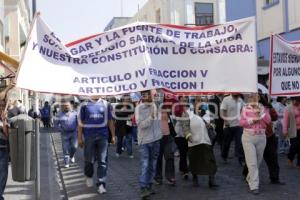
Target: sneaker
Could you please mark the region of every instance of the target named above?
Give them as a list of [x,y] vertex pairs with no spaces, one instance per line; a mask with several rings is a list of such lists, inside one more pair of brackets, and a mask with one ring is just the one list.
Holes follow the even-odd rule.
[[101,184],[98,188],[98,192],[101,194],[105,194],[107,191],[104,185],[105,184]]
[[162,185],[162,180],[157,178],[154,178],[154,183],[157,185]]
[[145,200],[149,198],[151,194],[150,193],[148,189],[147,188],[143,188],[142,187],[140,196],[142,200]]
[[93,178],[86,177],[86,183],[87,187],[93,187],[94,184],[93,179]]
[[251,190],[251,193],[255,195],[259,195],[259,190],[257,189],[253,189],[255,190]]
[[71,163],[75,163],[75,157],[73,156],[70,160]]
[[65,164],[65,168],[69,168],[69,164]]
[[172,179],[167,179],[167,184],[173,186],[177,185],[176,184],[176,182],[174,178],[170,178]]
[[121,154],[117,153],[114,155],[118,158],[121,156],[119,155]]
[[188,180],[189,178],[188,173],[183,173],[182,177],[183,177],[184,180]]
[[132,155],[130,155],[129,158],[132,159],[135,157]]

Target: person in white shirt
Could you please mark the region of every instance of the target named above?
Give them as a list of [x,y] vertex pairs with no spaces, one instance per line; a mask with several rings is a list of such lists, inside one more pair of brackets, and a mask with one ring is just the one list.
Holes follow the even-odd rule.
[[193,176],[193,186],[197,187],[199,186],[198,179],[198,175],[209,175],[209,182],[208,184],[210,188],[214,188],[219,186],[215,182],[215,175],[217,171],[217,167],[212,145],[212,142],[208,134],[207,126],[209,126],[209,122],[206,122],[205,119],[200,116],[201,109],[198,109],[198,102],[201,102],[200,98],[196,97],[194,105],[194,111],[186,110],[183,115],[186,119],[183,123],[183,129],[185,136],[188,141],[188,149],[189,167],[190,171]]
[[245,164],[245,160],[244,153],[241,140],[242,132],[243,131],[239,124],[239,119],[241,111],[242,106],[243,107],[244,103],[239,94],[233,94],[225,97],[222,102],[220,107],[221,113],[221,115],[224,120],[224,129],[223,136],[222,151],[221,155],[224,162],[227,163],[228,155],[231,143],[234,138],[235,140],[235,155],[238,159],[239,163],[243,166]]

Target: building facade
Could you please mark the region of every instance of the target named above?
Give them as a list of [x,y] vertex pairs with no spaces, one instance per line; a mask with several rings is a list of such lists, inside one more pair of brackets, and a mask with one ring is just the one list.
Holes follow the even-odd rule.
[[300,0],[234,0],[226,0],[226,20],[230,21],[246,17],[256,16],[257,20],[257,44],[258,56],[259,58],[269,60],[270,52],[270,36],[272,33],[281,34],[285,39],[290,40],[300,40]]
[[162,23],[169,24],[199,26],[223,23],[225,20],[225,11],[224,0],[149,0],[136,14],[129,22],[134,22],[138,21],[145,22]]
[[127,24],[131,18],[132,17],[114,17],[106,26],[104,30],[105,31],[107,31],[115,28],[120,27]]
[[[6,90],[5,89],[5,85],[9,85],[9,81],[14,81],[13,78],[9,78],[6,76],[14,76],[19,66],[19,62],[21,59],[22,53],[25,47],[27,37],[29,32],[30,26],[30,9],[28,0],[0,0],[0,70],[2,89]],[[20,89],[15,88],[8,92],[8,98],[12,101],[18,99],[23,101],[26,107],[28,107],[28,92]]]

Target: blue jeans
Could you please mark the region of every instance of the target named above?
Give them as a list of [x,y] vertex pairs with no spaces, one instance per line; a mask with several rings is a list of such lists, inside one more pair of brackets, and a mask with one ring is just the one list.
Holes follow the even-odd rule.
[[[125,136],[125,145],[124,146],[126,147],[128,155],[130,156],[133,155],[132,144],[132,134],[130,133]],[[122,152],[123,142],[123,138],[124,136],[117,136],[117,148],[116,152],[119,154],[123,153]]]
[[160,140],[156,141],[151,143],[140,145],[141,161],[141,165],[142,171],[141,169],[140,184],[141,188],[148,188],[152,186],[154,177],[155,176],[156,168],[157,161],[160,149]]
[[0,200],[4,200],[3,196],[6,185],[7,180],[8,176],[8,149],[6,148],[0,148]]
[[97,185],[103,184],[105,185],[107,177],[107,160],[108,142],[107,138],[104,137],[99,135],[94,135],[96,136],[92,136],[85,138],[84,155],[85,163],[84,172],[85,176],[89,177],[89,178],[93,177],[94,171],[94,166],[93,168],[94,161],[96,161],[98,166],[97,167],[97,175],[98,181]]
[[63,149],[64,159],[65,164],[69,164],[70,162],[70,158],[73,158],[76,151],[78,145],[77,140],[77,136],[76,132],[63,132],[61,133],[62,141],[62,145]]
[[136,142],[138,141],[137,134],[137,126],[132,126],[132,133],[133,141]]

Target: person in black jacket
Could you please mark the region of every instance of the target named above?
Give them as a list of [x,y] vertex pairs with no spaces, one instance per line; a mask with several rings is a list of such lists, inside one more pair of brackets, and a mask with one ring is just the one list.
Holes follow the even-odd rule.
[[222,149],[223,133],[224,121],[221,116],[220,113],[220,105],[222,100],[220,96],[214,95],[209,100],[209,109],[210,113],[212,113],[214,117],[215,130],[217,134],[216,140],[220,146],[220,149]]
[[116,105],[115,108],[115,122],[117,141],[116,156],[118,157],[122,154],[123,140],[125,136],[125,144],[128,154],[129,158],[133,158],[132,143],[132,120],[131,122],[132,117],[131,117],[134,113],[134,106],[131,102],[130,95],[122,95],[121,102]]

